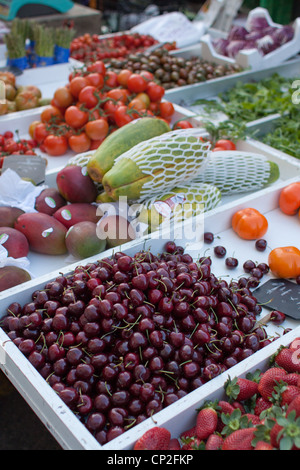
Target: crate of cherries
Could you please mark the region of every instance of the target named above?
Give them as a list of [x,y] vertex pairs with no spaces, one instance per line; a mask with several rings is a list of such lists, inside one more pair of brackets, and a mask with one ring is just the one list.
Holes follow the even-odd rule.
[[13,302],[8,308],[0,324],[11,340],[102,446],[175,402],[271,343],[275,339],[269,337],[265,327],[257,324],[257,318],[262,310],[252,293],[253,275],[241,277],[237,282],[217,278],[213,273],[211,257],[202,257],[196,261],[181,247],[169,240],[160,255],[141,250],[132,256],[119,252],[95,262],[77,266],[71,273],[60,275],[32,293],[31,301],[23,305]]

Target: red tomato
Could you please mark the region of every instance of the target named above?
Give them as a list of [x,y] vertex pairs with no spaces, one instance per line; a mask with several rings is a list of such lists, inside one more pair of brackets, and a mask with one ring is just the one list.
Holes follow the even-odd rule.
[[158,107],[160,116],[166,119],[170,119],[173,115],[175,111],[173,104],[170,102],[164,101],[166,102],[160,102]]
[[115,121],[118,127],[122,127],[130,122],[134,119],[131,114],[128,113],[128,107],[124,105],[123,106],[119,106],[116,110],[114,115]]
[[70,90],[66,87],[60,87],[55,91],[54,95],[54,99],[57,104],[59,108],[66,108],[72,104],[74,100],[74,98]]
[[193,126],[189,121],[185,120],[181,120],[181,121],[176,122],[173,127],[173,129],[182,129],[193,128]]
[[111,90],[110,90],[106,93],[106,97],[111,99],[115,101],[120,101],[125,104],[127,101],[130,95],[129,91],[127,89],[123,88],[116,88]]
[[224,150],[236,150],[236,145],[232,141],[225,139],[221,139],[216,142],[215,147],[218,147],[223,149]]
[[39,145],[43,143],[45,139],[49,134],[48,130],[47,132],[46,124],[44,123],[40,123],[36,125],[33,132],[33,137],[34,139]]
[[97,61],[87,67],[87,71],[90,72],[94,72],[102,74],[104,77],[106,72],[106,67],[103,61]]
[[87,151],[90,150],[91,142],[91,140],[84,131],[81,133],[76,135],[72,135],[69,139],[68,142],[71,149],[72,150],[76,153],[82,153]]
[[109,126],[107,120],[103,118],[100,118],[100,119],[89,121],[86,125],[85,129],[86,133],[91,140],[95,140],[95,141],[104,139],[107,135],[109,131]]
[[104,103],[103,110],[105,111],[105,115],[109,121],[110,122],[115,123],[115,113],[119,106],[123,105],[123,103],[122,102],[118,102],[116,103],[112,100],[110,100]]
[[133,73],[128,79],[127,84],[128,89],[132,92],[136,93],[140,93],[145,91],[147,87],[148,83],[140,74]]
[[118,84],[123,87],[127,87],[127,83],[129,78],[132,74],[132,72],[131,71],[127,69],[123,69],[118,73],[117,78]]
[[88,121],[88,113],[79,109],[77,106],[71,106],[66,110],[65,115],[65,119],[67,124],[72,127],[76,129],[82,128]]
[[72,94],[75,98],[78,98],[80,91],[84,88],[89,85],[89,83],[86,77],[82,77],[78,76],[78,77],[73,78],[70,83],[70,90]]
[[93,86],[97,88],[97,89],[101,89],[104,85],[104,76],[100,74],[95,72],[90,74],[86,77],[88,84]]
[[161,101],[165,93],[165,89],[160,85],[159,85],[153,81],[151,82],[149,82],[146,89],[146,93],[147,93],[151,101],[154,102]]
[[83,105],[89,109],[91,109],[95,107],[98,103],[98,98],[96,94],[97,90],[95,86],[88,85],[88,86],[84,88],[80,91],[78,99]]
[[57,108],[53,106],[49,106],[42,111],[41,116],[41,121],[44,123],[50,123],[48,122],[56,123],[61,122],[63,118],[63,116],[60,110]]
[[112,71],[108,71],[105,78],[105,85],[109,88],[115,88],[118,86],[117,73],[116,73]]
[[59,156],[63,155],[67,152],[68,148],[68,142],[66,138],[67,137],[53,135],[51,134],[46,137],[43,143],[44,146],[47,153],[51,156]]

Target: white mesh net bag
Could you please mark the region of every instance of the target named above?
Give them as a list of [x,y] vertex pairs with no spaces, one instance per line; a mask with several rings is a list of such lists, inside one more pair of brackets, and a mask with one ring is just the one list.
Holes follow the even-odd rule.
[[269,161],[264,155],[239,151],[222,151],[212,153],[205,170],[197,175],[193,182],[200,183],[206,183],[214,185],[219,188],[222,194],[237,194],[261,189],[274,181],[278,178],[278,168],[276,164]]
[[[203,139],[203,129],[197,128],[191,128],[172,131],[140,143],[118,157],[112,170],[118,171],[120,175],[126,164],[127,173],[128,175],[128,160],[132,160],[132,175],[137,167],[140,172],[144,175],[139,181],[146,181],[136,191],[134,201],[143,201],[151,197],[156,194],[161,194],[162,190],[167,191],[181,184],[186,184],[191,180],[196,178],[205,168],[209,160],[211,144]],[[103,184],[106,190],[104,181],[109,182],[109,171],[103,179]],[[134,177],[131,182],[129,174],[127,184],[135,185]]]

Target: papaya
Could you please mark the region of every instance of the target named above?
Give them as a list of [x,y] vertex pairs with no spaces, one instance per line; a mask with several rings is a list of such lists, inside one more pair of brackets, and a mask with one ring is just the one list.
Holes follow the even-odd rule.
[[52,216],[56,219],[61,223],[68,229],[72,226],[80,222],[87,221],[91,222],[96,223],[100,220],[100,216],[97,215],[97,206],[93,204],[83,203],[75,203],[73,204],[69,204],[62,207],[55,212]]
[[102,203],[106,203],[115,202],[113,198],[108,195],[104,190],[102,193],[98,194],[98,195],[95,202],[100,204]]
[[17,220],[14,228],[25,235],[29,243],[30,250],[41,254],[54,255],[61,255],[67,253],[65,238],[67,231],[66,227],[54,217],[47,214],[37,212],[35,213],[26,213],[21,215]]
[[62,197],[67,201],[71,203],[89,203],[94,202],[97,196],[98,192],[97,188],[95,184],[92,180],[87,172],[86,167],[82,167],[78,165],[72,165],[68,165],[59,171],[56,178],[57,187]]
[[5,266],[0,269],[0,293],[8,289],[21,284],[27,282],[31,280],[31,275],[25,270],[21,268],[14,266]]
[[7,251],[9,257],[15,258],[19,258],[26,257],[29,252],[29,244],[27,239],[25,235],[19,231],[13,228],[9,227],[0,227],[0,243]]
[[59,208],[64,206],[67,202],[61,195],[57,188],[47,188],[42,191],[40,195],[36,198],[35,205],[35,209],[39,212],[41,212],[49,215],[53,215]]
[[209,149],[209,144],[201,141],[198,136],[190,135],[182,135],[180,131],[174,131],[161,136],[150,139],[146,142],[137,145],[129,151],[119,157],[112,168],[103,177],[102,184],[105,191],[108,195],[116,201],[122,196],[131,201],[136,201],[149,198],[154,194],[159,194],[163,186],[167,191],[175,186],[183,184],[187,181],[195,178],[202,170],[208,159]]
[[66,235],[66,245],[69,253],[75,257],[81,259],[87,258],[95,255],[105,250],[106,244],[106,240],[100,239],[97,235],[97,224],[88,221],[84,221],[76,224],[71,227],[68,231]]
[[5,206],[1,206],[0,209],[0,227],[14,227],[15,221],[16,221],[18,217],[24,213],[24,211],[20,209],[15,207]]
[[117,157],[118,157],[139,143],[160,135],[170,131],[169,125],[164,120],[149,117],[145,117],[133,121],[120,128],[105,138],[100,147],[95,152],[89,160],[87,167],[88,173],[93,180],[101,183],[104,176],[113,166]]

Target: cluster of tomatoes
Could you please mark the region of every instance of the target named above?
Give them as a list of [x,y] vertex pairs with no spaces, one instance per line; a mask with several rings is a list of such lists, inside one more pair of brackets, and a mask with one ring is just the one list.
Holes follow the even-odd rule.
[[140,117],[150,116],[154,118],[163,119],[170,123],[174,112],[174,107],[172,103],[167,101],[162,101],[165,93],[164,88],[156,83],[152,74],[146,71],[137,74],[125,69],[118,73],[107,70],[103,61],[96,61],[95,63],[77,70],[70,74],[68,83],[64,86],[57,89],[49,106],[42,111],[40,120],[32,122],[29,129],[30,136],[39,144],[41,150],[52,156],[64,155],[69,149],[76,153],[81,153],[96,149],[110,133],[119,128]]
[[158,43],[151,35],[142,35],[138,33],[128,33],[118,34],[108,38],[102,38],[96,34],[91,35],[87,33],[72,40],[70,49],[71,57],[77,60],[85,62],[114,58],[125,57],[129,54],[143,51],[148,48]]
[[4,159],[11,155],[36,155],[35,151],[36,143],[33,139],[23,139],[15,138],[13,133],[11,131],[7,131],[0,135],[0,169],[3,167]]

